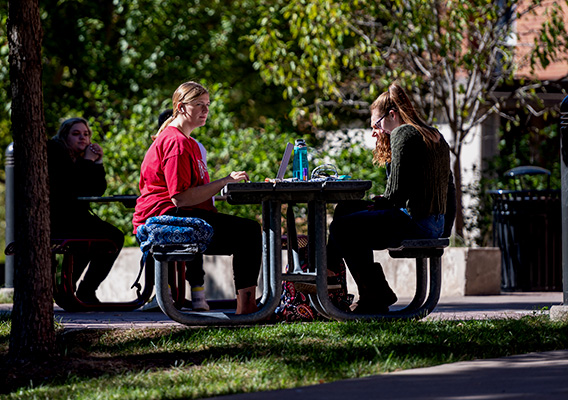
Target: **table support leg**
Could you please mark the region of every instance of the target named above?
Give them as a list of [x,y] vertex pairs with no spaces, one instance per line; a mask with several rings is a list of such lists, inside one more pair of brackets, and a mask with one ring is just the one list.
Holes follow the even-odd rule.
[[326,242],[327,238],[326,203],[323,201],[311,201],[308,205],[310,211],[309,216],[311,219],[311,230],[309,238],[309,247],[310,259],[314,260],[316,271],[317,299],[314,300],[320,305],[315,304],[315,308],[326,317],[338,319],[343,319],[336,313],[343,313],[332,304],[329,298],[327,281],[328,277],[327,266],[327,255]]
[[425,258],[416,258],[416,289],[415,294],[411,302],[407,306],[402,309],[390,312],[395,315],[402,315],[406,313],[415,311],[421,308],[423,305],[427,295],[428,283],[427,277],[428,271],[427,265],[429,260]]
[[262,268],[263,274],[262,278],[263,286],[263,294],[260,301],[261,304],[266,304],[271,294],[272,289],[270,279],[271,276],[270,271],[270,257],[269,234],[269,226],[266,222],[269,218],[269,202],[265,201],[262,204],[262,241],[263,249]]
[[267,204],[269,208],[269,212],[267,220],[268,224],[269,248],[269,277],[272,297],[273,296],[280,299],[282,292],[282,259],[281,216],[281,209],[282,203],[279,201],[272,201]]
[[[288,203],[287,213],[286,214],[287,236],[287,245],[288,263],[289,267],[288,272],[291,273],[295,273],[299,274],[303,273],[301,266],[296,228],[295,222],[294,207],[294,203]],[[294,268],[290,268],[291,265]]]
[[424,311],[422,316],[430,314],[434,310],[438,303],[440,297],[442,281],[441,262],[441,257],[434,258],[430,258],[429,261],[430,266],[429,270],[430,278],[430,288],[428,297],[422,308]]

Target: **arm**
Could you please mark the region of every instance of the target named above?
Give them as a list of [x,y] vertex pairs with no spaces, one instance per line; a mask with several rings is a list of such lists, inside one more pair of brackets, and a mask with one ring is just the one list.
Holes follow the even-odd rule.
[[76,175],[75,191],[78,196],[102,196],[106,190],[107,186],[106,177],[106,173],[103,165],[87,159],[78,159],[75,164],[76,168]]
[[73,163],[68,153],[64,147],[54,140],[49,140],[47,143],[48,167],[49,176],[50,196],[52,204],[63,204],[73,199],[73,195],[72,190],[68,182],[69,175],[73,169]]
[[[367,208],[371,211],[378,210],[392,208],[394,207],[394,204],[383,195],[379,195],[372,198],[374,203]],[[385,165],[386,174],[387,180],[387,184],[391,173],[391,163],[387,162]]]
[[51,197],[53,201],[66,203],[74,200],[80,196],[95,196],[102,195],[106,189],[105,171],[103,166],[88,160],[81,158],[73,162],[66,148],[61,144],[53,140],[49,140],[47,144],[48,157],[49,180]]
[[422,168],[419,164],[422,159],[425,150],[423,141],[419,133],[413,128],[407,125],[395,129],[391,135],[392,160],[391,165],[391,170],[388,178],[384,196],[387,199],[396,207],[406,207],[412,191],[421,187],[416,185],[416,181],[420,179],[420,168]]
[[216,194],[228,183],[249,180],[248,174],[243,171],[233,171],[231,174],[224,178],[202,185],[190,188],[172,197],[172,201],[176,207],[187,207],[202,203]]
[[162,136],[162,141],[156,144],[160,149],[163,178],[173,204],[177,207],[192,207],[208,201],[228,183],[250,179],[245,171],[234,171],[224,178],[210,182],[208,172],[202,157],[202,152],[195,140],[185,138],[180,135],[172,135],[168,136]]

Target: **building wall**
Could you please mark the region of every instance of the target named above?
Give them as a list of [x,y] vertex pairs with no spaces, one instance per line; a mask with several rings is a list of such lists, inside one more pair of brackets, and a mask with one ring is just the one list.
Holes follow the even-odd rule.
[[[563,11],[563,19],[566,26],[568,26],[568,6],[565,1],[559,2],[551,0],[544,0],[542,3],[543,7],[539,7],[534,13],[528,13],[523,15],[516,23],[517,38],[516,39],[516,59],[522,66],[519,70],[517,76],[536,78],[542,80],[555,80],[568,77],[568,66],[566,60],[568,49],[560,52],[559,57],[564,58],[553,63],[545,69],[540,68],[536,69],[535,73],[531,73],[530,68],[526,59],[528,53],[534,49],[534,41],[538,34],[538,30],[548,18],[547,14],[550,10],[550,6],[554,3],[560,3]],[[519,3],[518,11],[525,10],[534,3],[532,0],[522,0]]]

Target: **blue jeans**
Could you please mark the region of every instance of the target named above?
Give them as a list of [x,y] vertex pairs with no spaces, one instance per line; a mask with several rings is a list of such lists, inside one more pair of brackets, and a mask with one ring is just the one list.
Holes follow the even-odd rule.
[[341,268],[341,260],[344,259],[358,286],[360,298],[380,302],[385,298],[390,297],[391,290],[379,265],[374,264],[373,250],[380,250],[397,246],[405,239],[437,238],[442,235],[444,224],[444,215],[439,215],[418,219],[412,219],[404,210],[393,208],[370,210],[366,208],[374,203],[362,201],[338,203],[329,231],[327,256],[328,260],[328,269],[335,272]]

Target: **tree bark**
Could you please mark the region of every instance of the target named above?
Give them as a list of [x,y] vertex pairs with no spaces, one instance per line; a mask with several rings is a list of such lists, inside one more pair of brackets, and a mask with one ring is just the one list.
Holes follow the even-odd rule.
[[46,143],[41,76],[42,72],[41,57],[42,32],[38,0],[9,0],[8,28],[11,92],[12,90],[12,133],[14,144],[15,214],[15,243],[14,300],[9,355],[16,360],[29,360],[43,357],[52,354],[55,349],[55,341],[53,307],[53,291],[51,277],[49,201]]

